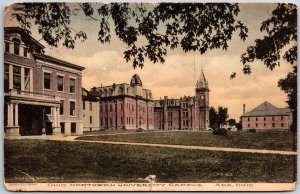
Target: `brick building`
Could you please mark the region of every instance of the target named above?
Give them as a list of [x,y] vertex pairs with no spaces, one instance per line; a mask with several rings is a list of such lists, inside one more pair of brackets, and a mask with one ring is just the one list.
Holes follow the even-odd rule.
[[162,99],[155,101],[154,116],[155,123],[154,125],[155,129],[168,130],[172,130],[176,129],[181,130],[207,130],[209,127],[209,91],[208,82],[205,77],[205,76],[202,70],[199,80],[196,82],[195,96],[191,97],[182,97],[179,99],[170,99],[166,96]]
[[99,98],[96,97],[92,95],[91,94],[90,92],[83,88],[82,89],[82,98],[83,104],[82,102],[83,116],[83,130],[86,131],[91,131],[98,130],[100,129],[99,116]]
[[83,130],[82,119],[82,96],[81,92],[82,73],[83,67],[52,57],[44,54],[44,46],[22,29],[18,27],[4,27],[5,45],[4,57],[4,128],[6,135],[37,135],[48,134],[46,135],[63,134],[67,135],[76,134],[82,134]]
[[130,84],[125,83],[119,84],[114,84],[107,86],[95,87],[91,89],[91,93],[95,96],[100,98],[100,129],[136,129],[140,128],[147,129],[154,129],[154,103],[151,90],[143,88],[142,82],[139,76],[136,73],[131,79]]
[[252,129],[265,131],[263,130],[270,130],[289,131],[290,127],[292,123],[292,114],[290,109],[286,108],[279,108],[266,101],[265,102],[250,111],[245,113],[245,107],[244,109],[244,113],[241,117],[242,123],[242,129],[246,131]]

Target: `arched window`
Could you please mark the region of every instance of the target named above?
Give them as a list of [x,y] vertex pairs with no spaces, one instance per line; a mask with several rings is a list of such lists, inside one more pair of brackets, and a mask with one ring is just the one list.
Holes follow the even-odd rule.
[[118,91],[118,95],[122,95],[124,90],[123,87],[119,87]]
[[107,97],[107,91],[106,88],[103,92],[103,97]]
[[112,96],[113,92],[113,89],[110,88],[109,90],[109,94],[107,95]]
[[14,54],[16,55],[20,55],[20,46],[21,42],[20,39],[16,38],[14,38],[12,39],[14,46]]

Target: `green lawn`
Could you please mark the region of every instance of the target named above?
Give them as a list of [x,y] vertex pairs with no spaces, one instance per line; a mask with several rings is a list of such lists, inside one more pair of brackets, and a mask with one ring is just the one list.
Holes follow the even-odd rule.
[[4,162],[5,168],[5,182],[32,182],[32,178],[38,182],[142,182],[145,177],[151,174],[157,176],[157,182],[294,182],[296,174],[296,156],[291,156],[268,154],[232,153],[228,152],[191,150],[123,145],[116,145],[76,142],[51,141],[47,140],[5,140],[5,158]]
[[261,132],[257,133],[243,132],[232,132],[226,137],[213,135],[212,132],[200,132],[178,131],[173,131],[169,132],[156,132],[150,133],[146,132],[126,134],[122,134],[110,136],[101,135],[89,136],[85,136],[79,137],[76,139],[85,140],[93,140],[116,141],[131,142],[154,143],[162,144],[185,145],[202,146],[225,147],[257,149],[282,150],[292,151],[296,149],[295,143],[296,139],[295,134],[288,132]]

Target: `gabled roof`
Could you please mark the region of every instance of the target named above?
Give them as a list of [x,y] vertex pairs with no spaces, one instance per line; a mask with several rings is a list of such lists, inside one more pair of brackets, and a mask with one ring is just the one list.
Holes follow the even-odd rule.
[[291,110],[288,108],[279,108],[266,101],[265,102],[261,104],[252,110],[248,112],[243,115],[242,116],[242,117],[261,116],[267,116],[284,115],[289,115],[291,114]]
[[68,62],[60,59],[55,58],[51,56],[43,54],[33,54],[36,59],[40,59],[41,60],[50,62],[55,63],[59,65],[60,65],[72,68],[79,70],[81,70],[81,71],[85,69],[86,68],[75,64],[73,64]]

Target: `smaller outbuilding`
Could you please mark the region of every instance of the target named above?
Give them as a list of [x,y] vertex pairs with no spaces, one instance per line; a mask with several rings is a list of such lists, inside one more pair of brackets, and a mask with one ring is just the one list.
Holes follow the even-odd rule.
[[253,130],[258,131],[270,130],[283,131],[289,131],[292,123],[292,113],[290,109],[288,108],[279,108],[266,101],[265,102],[261,104],[252,110],[243,114],[241,117],[242,123],[242,129],[245,131]]

